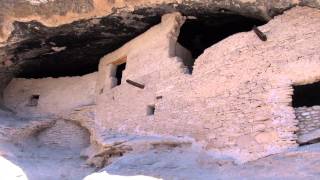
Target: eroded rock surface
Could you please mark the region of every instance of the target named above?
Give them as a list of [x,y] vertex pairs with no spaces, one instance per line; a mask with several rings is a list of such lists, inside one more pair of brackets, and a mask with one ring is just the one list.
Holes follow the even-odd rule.
[[89,142],[90,135],[87,129],[73,121],[61,119],[57,117],[32,117],[24,118],[17,116],[11,112],[4,112],[0,111],[0,169],[1,167],[0,176],[3,179],[33,179],[37,180],[48,179],[72,179],[77,180],[94,171],[94,169],[85,164],[85,160],[80,157],[81,150],[89,146],[90,140]]
[[274,155],[251,162],[239,165],[234,164],[231,160],[225,157],[214,156],[192,148],[188,149],[184,148],[168,149],[164,151],[160,151],[156,149],[143,153],[134,153],[128,154],[120,158],[112,164],[96,173],[87,176],[84,180],[92,180],[108,178],[109,179],[137,179],[141,178],[150,179],[164,179],[168,180],[179,179],[199,179],[203,180],[212,179],[239,179],[243,180],[254,179],[288,179],[292,180],[305,179],[318,179],[320,170],[318,165],[320,162],[320,144],[313,144],[315,145],[304,146],[289,152]]
[[[82,155],[90,158],[86,161],[80,158],[79,148],[72,147],[67,144],[60,146],[56,146],[52,143],[48,144],[37,140],[38,133],[28,136],[24,141],[13,144],[7,141],[1,140],[0,149],[0,167],[9,171],[0,171],[0,177],[10,177],[18,179],[66,179],[77,180],[83,178],[87,180],[108,179],[201,179],[303,179],[317,179],[320,171],[317,165],[320,163],[320,144],[316,144],[300,147],[291,151],[274,155],[244,164],[236,164],[233,159],[222,155],[205,151],[191,140],[171,137],[141,136],[121,134],[111,134],[106,132],[101,134],[98,139],[100,145],[95,148],[90,147],[82,151]],[[46,127],[44,131],[40,132],[40,139],[46,140],[44,134],[54,135],[54,140],[62,143],[66,132],[60,136],[56,133],[51,134],[59,124],[67,125],[63,121],[55,125],[51,125],[52,129]],[[86,114],[90,108],[84,107],[76,109],[82,111],[82,114]],[[25,128],[16,131],[24,132]],[[90,163],[96,166],[91,168]],[[13,115],[10,120],[14,120]],[[29,123],[31,128],[33,123]],[[94,173],[95,169],[99,171]],[[65,128],[57,128],[61,130]]]
[[[13,76],[21,74],[26,77],[36,77],[32,74],[32,70],[40,66],[37,77],[46,77],[46,73],[50,73],[51,76],[68,75],[82,75],[96,70],[99,59],[105,54],[114,50],[123,44],[159,22],[160,18],[163,14],[175,11],[179,11],[188,16],[194,16],[200,18],[216,18],[217,23],[220,18],[226,16],[240,15],[266,21],[288,9],[298,5],[308,6],[312,7],[319,8],[320,4],[318,0],[289,0],[273,1],[265,0],[261,1],[251,0],[232,0],[218,1],[200,0],[202,1],[171,0],[149,1],[150,0],[127,1],[85,0],[78,1],[68,0],[20,0],[16,1],[6,0],[1,0],[0,10],[0,89],[3,89]],[[220,21],[217,25],[225,23]]]

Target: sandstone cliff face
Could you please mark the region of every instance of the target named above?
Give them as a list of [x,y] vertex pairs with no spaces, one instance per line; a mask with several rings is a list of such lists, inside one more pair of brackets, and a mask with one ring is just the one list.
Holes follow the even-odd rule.
[[262,18],[269,18],[284,10],[299,4],[317,7],[319,6],[319,1],[315,0],[311,1],[299,0],[293,0],[269,1],[265,0],[261,1],[251,0],[238,0],[234,1],[230,0],[222,1],[213,1],[203,0],[199,1],[169,0],[160,0],[156,1],[144,0],[138,0],[134,1],[126,0],[122,1],[116,0],[111,1],[103,0],[84,0],[76,1],[68,0],[64,1],[60,0],[20,0],[18,1],[2,0],[1,14],[2,20],[1,35],[2,41],[5,41],[11,31],[13,30],[12,27],[8,27],[14,20],[23,21],[27,21],[36,20],[48,26],[57,26],[63,24],[70,23],[76,20],[91,18],[97,16],[106,16],[112,13],[117,13],[117,11],[122,11],[131,12],[135,10],[148,7],[148,8],[155,9],[159,7],[170,9],[175,9],[186,8],[194,11],[195,10],[206,9],[212,11],[218,12],[222,10],[235,12],[241,14],[254,16]]

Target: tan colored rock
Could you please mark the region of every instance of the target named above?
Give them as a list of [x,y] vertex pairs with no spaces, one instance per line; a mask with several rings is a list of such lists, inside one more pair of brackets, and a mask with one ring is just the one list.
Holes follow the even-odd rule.
[[259,1],[253,0],[239,0],[211,1],[198,1],[194,0],[185,2],[180,0],[159,0],[155,1],[151,0],[117,0],[113,1],[99,0],[83,0],[79,1],[65,0],[62,6],[60,1],[42,0],[30,0],[20,1],[2,0],[0,5],[0,45],[5,42],[14,28],[12,24],[15,21],[25,22],[32,21],[37,21],[47,26],[57,26],[79,20],[110,15],[115,12],[129,12],[146,7],[153,8],[161,7],[161,5],[168,5],[173,4],[173,8],[179,5],[185,5],[197,9],[198,6],[203,7],[213,7],[213,10],[221,8],[227,9],[251,16],[255,14],[262,18],[268,19],[275,14],[272,14],[277,11],[281,12],[290,7],[300,4],[319,8],[320,4],[318,0],[314,1],[292,0],[282,0],[270,3],[268,0]]
[[241,148],[251,148],[252,146],[256,146],[257,144],[257,142],[252,136],[248,135],[243,135],[245,136],[240,136],[237,140],[237,145]]
[[277,133],[275,132],[262,132],[255,136],[256,141],[261,144],[265,144],[275,142],[278,138]]

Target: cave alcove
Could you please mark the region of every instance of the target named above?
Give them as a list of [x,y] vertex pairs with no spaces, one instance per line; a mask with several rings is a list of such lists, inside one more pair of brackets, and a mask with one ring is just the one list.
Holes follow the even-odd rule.
[[161,19],[161,14],[142,9],[126,14],[114,14],[103,17],[76,21],[69,24],[66,24],[55,27],[48,27],[36,21],[24,22],[14,22],[14,29],[8,43],[9,45],[3,48],[7,55],[14,64],[12,70],[14,73],[14,77],[21,78],[32,78],[36,79],[50,77],[55,78],[73,76],[81,76],[98,71],[98,65],[101,58],[105,55],[119,48],[124,44],[147,30],[154,25],[160,23]]
[[180,29],[180,33],[178,37],[178,43],[190,51],[192,55],[193,62],[185,63],[189,70],[189,74],[193,73],[192,72],[192,67],[196,58],[202,54],[204,50],[211,46],[228,37],[236,33],[250,31],[254,25],[258,26],[262,25],[266,23],[266,21],[261,20],[234,14],[202,14],[198,16],[186,16],[188,17],[186,21]]
[[[91,73],[97,71],[100,58],[109,53],[117,49],[127,42],[141,34],[151,27],[159,23],[163,14],[168,13],[167,10],[160,10],[140,9],[124,16],[118,15],[114,15],[93,19],[83,20],[55,27],[47,27],[36,21],[26,22],[15,22],[11,39],[23,39],[17,43],[13,43],[6,48],[7,55],[11,57],[13,62],[18,66],[14,77],[25,78],[35,78],[75,76],[79,76]],[[187,64],[189,70],[191,75],[194,61],[207,48],[231,35],[239,32],[250,31],[254,25],[258,26],[267,23],[260,19],[247,17],[230,12],[226,13],[190,11],[181,7],[181,13],[188,18],[180,30],[180,34],[177,42],[191,52],[193,60]],[[130,19],[130,21],[124,21],[124,19]],[[122,22],[130,22],[125,24]]]

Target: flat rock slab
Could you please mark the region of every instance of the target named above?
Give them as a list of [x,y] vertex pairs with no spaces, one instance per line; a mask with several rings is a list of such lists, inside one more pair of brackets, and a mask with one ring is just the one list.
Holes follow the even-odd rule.
[[239,165],[233,164],[230,160],[212,156],[202,151],[198,151],[190,149],[175,149],[163,151],[154,150],[144,153],[133,153],[125,155],[110,165],[98,172],[92,174],[83,179],[88,180],[111,179],[163,179],[170,180],[177,179],[218,180],[228,180],[233,179],[245,180],[268,179],[277,180],[288,179],[292,180],[309,179],[319,179],[320,170],[319,166],[320,160],[320,143],[301,147],[291,151],[270,156],[254,161]]
[[315,129],[317,130],[312,131],[309,133],[301,135],[298,138],[298,143],[300,144],[311,143],[320,139],[320,129]]

